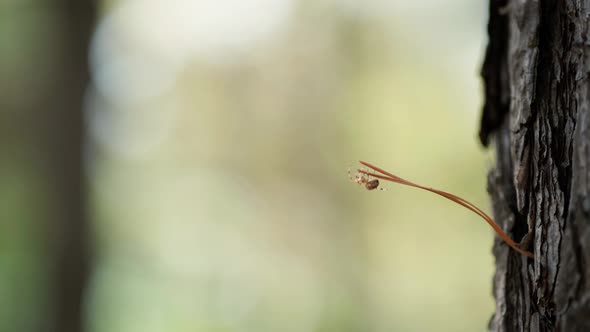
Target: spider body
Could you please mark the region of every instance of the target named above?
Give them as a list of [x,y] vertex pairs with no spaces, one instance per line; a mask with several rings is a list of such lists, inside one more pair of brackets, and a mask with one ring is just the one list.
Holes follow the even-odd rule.
[[360,169],[354,177],[353,177],[351,173],[350,174],[350,169],[349,167],[348,173],[350,180],[364,187],[368,190],[373,190],[377,189],[381,190],[385,190],[384,188],[378,187],[380,183],[378,179],[372,179],[371,176],[366,173],[360,172]]
[[371,190],[378,189],[378,188],[382,190],[384,189],[380,188],[379,187],[379,180],[375,179],[371,180],[368,180],[364,185],[367,190]]

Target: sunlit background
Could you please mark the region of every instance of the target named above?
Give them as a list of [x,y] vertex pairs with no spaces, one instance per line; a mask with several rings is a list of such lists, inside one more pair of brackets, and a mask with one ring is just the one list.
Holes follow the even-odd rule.
[[[492,157],[476,141],[482,100],[479,72],[486,43],[486,3],[466,0],[393,1],[311,0],[114,0],[100,2],[100,13],[89,51],[91,79],[85,98],[86,137],[85,162],[90,188],[93,264],[84,299],[84,322],[89,332],[201,332],[485,331],[493,310],[492,285],[492,230],[475,215],[434,195],[386,183],[386,191],[367,191],[349,181],[346,169],[361,158],[415,182],[457,193],[489,211],[485,181]],[[51,291],[43,287],[45,262],[36,209],[52,191],[38,188],[42,176],[19,151],[36,148],[26,140],[29,131],[3,123],[0,163],[0,331],[33,331],[51,304]],[[16,84],[36,81],[29,61],[43,61],[42,47],[52,48],[52,9],[49,1],[6,0],[0,6],[2,114],[6,119],[22,116],[5,113],[25,105],[30,95],[43,93],[43,86]]]

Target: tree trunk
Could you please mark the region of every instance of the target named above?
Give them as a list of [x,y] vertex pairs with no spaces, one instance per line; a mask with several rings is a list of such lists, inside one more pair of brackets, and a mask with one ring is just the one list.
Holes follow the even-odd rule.
[[42,329],[43,331],[66,332],[79,332],[84,330],[83,315],[83,295],[89,276],[90,264],[89,223],[87,211],[87,188],[84,173],[84,153],[85,129],[83,113],[83,106],[87,84],[89,80],[88,51],[95,20],[96,10],[94,2],[89,0],[54,0],[51,9],[55,18],[56,44],[51,55],[55,73],[53,84],[47,84],[49,88],[37,110],[38,140],[43,152],[41,162],[46,173],[47,186],[53,192],[49,193],[51,208],[45,215],[48,241],[47,259],[51,262],[49,274],[50,302],[48,322]]
[[534,253],[533,259],[522,256],[497,239],[493,251],[496,258],[496,270],[493,290],[496,301],[496,311],[490,322],[490,331],[590,331],[590,84],[588,74],[590,70],[587,53],[589,49],[590,0],[524,0],[518,1],[490,0],[489,42],[482,73],[485,84],[485,102],[480,134],[480,139],[485,146],[492,136],[497,154],[497,164],[489,173],[488,184],[496,220],[516,241]]

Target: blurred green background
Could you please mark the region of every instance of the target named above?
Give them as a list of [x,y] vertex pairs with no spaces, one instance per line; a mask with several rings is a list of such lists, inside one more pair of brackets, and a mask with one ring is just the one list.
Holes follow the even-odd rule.
[[[467,0],[391,1],[238,0],[208,1],[180,0],[113,0],[99,2],[96,29],[89,48],[91,81],[85,93],[84,169],[87,174],[92,265],[83,298],[83,322],[89,332],[166,332],[441,331],[484,331],[494,309],[491,287],[493,273],[492,230],[475,215],[437,196],[386,183],[387,191],[366,191],[348,180],[347,168],[361,158],[410,180],[461,195],[488,211],[485,178],[493,158],[476,141],[482,98],[479,70],[486,44],[486,4]],[[43,178],[52,177],[29,156],[38,150],[30,126],[46,109],[29,101],[47,92],[39,77],[59,85],[63,74],[55,71],[47,55],[59,48],[56,12],[62,9],[50,1],[5,0],[0,3],[0,295],[0,331],[40,331],[53,306],[54,292],[46,279],[53,266],[45,252],[44,239],[51,234],[51,226],[44,224],[44,209],[51,209],[52,189]]]

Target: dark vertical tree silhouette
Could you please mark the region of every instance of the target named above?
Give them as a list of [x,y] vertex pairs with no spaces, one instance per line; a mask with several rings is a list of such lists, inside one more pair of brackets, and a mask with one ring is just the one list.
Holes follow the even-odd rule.
[[497,164],[488,176],[488,184],[493,203],[495,219],[521,246],[534,252],[535,258],[524,257],[497,240],[494,247],[496,266],[493,291],[496,301],[496,311],[490,322],[490,329],[494,331],[590,331],[590,112],[589,51],[590,0],[526,0],[520,1],[490,0],[489,41],[482,73],[485,85],[485,101],[480,134],[480,139],[485,146],[492,137],[497,154]]
[[51,48],[52,83],[44,85],[49,89],[43,92],[35,116],[39,132],[37,145],[41,148],[41,161],[50,197],[50,208],[45,215],[48,240],[49,291],[48,318],[47,326],[42,327],[42,331],[63,332],[78,332],[83,330],[82,313],[83,294],[89,273],[89,226],[87,212],[87,190],[83,167],[83,148],[85,136],[83,113],[84,96],[89,78],[88,59],[88,50],[96,13],[95,2],[87,0],[52,0],[50,8],[55,24],[55,42]]

